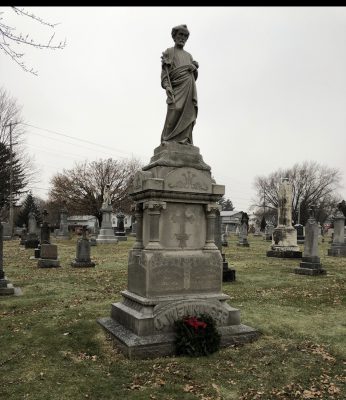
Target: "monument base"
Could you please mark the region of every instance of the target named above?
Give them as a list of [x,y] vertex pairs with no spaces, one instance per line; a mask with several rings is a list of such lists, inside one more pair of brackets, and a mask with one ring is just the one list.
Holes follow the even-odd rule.
[[328,256],[341,257],[345,257],[346,255],[346,244],[334,245],[332,243],[332,245],[331,249],[328,249]]
[[42,258],[38,260],[37,268],[52,268],[61,267],[59,260],[49,259],[42,259]]
[[[294,272],[297,274],[308,275],[312,276],[317,275],[324,275],[326,274],[326,270],[322,268],[320,263],[318,268],[315,263],[314,266],[309,266],[308,264],[310,263],[301,263],[300,266],[300,267],[295,268]],[[302,264],[303,264],[305,265],[303,266]]]
[[[175,336],[174,332],[142,336],[137,335],[111,318],[102,318],[96,321],[109,333],[113,343],[120,351],[130,359],[138,358],[136,359],[153,358],[167,356],[171,356],[175,354]],[[258,338],[260,333],[254,329],[243,324],[233,326],[220,328],[218,329],[221,336],[221,341],[220,346],[223,347],[251,342]]]
[[116,234],[115,238],[119,241],[127,241],[128,240],[127,236],[117,236]]
[[96,242],[99,243],[103,243],[107,244],[112,243],[118,243],[118,239],[116,238],[114,234],[114,230],[111,228],[101,228],[98,237],[96,238]]
[[244,343],[254,340],[259,336],[259,331],[240,323],[240,311],[226,303],[229,296],[222,294],[207,294],[179,296],[163,296],[155,298],[146,298],[126,290],[122,292],[123,302],[112,303],[111,317],[96,320],[111,336],[114,342],[124,354],[130,358],[141,358],[165,356],[174,354],[174,342],[175,338],[174,327],[174,321],[186,315],[197,316],[204,313],[211,315],[214,319],[221,336],[221,346],[227,346],[231,344]]
[[72,262],[71,261],[71,266],[77,268],[91,267],[95,267],[95,263],[91,261],[80,261],[76,260]]
[[4,279],[0,279],[0,295],[14,295],[15,293],[15,289],[11,283],[5,277]]
[[289,250],[270,250],[266,252],[267,257],[289,258],[302,258],[302,253],[301,251]]

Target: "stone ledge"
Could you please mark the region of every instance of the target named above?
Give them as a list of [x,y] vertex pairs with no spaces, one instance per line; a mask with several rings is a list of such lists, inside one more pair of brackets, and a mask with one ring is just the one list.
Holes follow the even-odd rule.
[[280,251],[271,250],[266,252],[267,257],[289,258],[302,258],[302,252],[300,251],[294,251],[290,250]]
[[[136,358],[140,359],[147,358],[151,358],[174,355],[174,343],[175,337],[174,333],[157,334],[145,336],[138,336],[109,317],[96,320],[110,335],[115,346],[130,359]],[[260,332],[246,325],[241,324],[232,326],[218,328],[221,335],[221,347],[225,347],[236,344],[252,342],[260,336]]]
[[298,267],[294,269],[295,274],[308,275],[312,276],[319,275],[326,275],[326,270],[325,270],[321,268],[317,269],[318,268],[308,268]]
[[145,306],[155,306],[160,303],[163,303],[184,300],[214,300],[225,301],[231,298],[229,295],[223,293],[215,294],[201,294],[179,295],[174,295],[158,296],[154,298],[149,298],[141,296],[127,290],[125,290],[120,292],[122,296],[129,299],[137,302]]
[[78,268],[91,267],[95,267],[95,263],[90,261],[84,261],[86,262],[80,261],[73,261],[72,263],[71,261],[71,266],[74,267]]

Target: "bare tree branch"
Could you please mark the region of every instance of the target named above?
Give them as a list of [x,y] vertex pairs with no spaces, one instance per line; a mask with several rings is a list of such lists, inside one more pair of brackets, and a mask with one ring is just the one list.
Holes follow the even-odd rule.
[[[18,52],[13,48],[13,44],[27,46],[31,46],[38,49],[48,49],[52,50],[63,49],[66,45],[66,39],[57,43],[53,43],[55,32],[51,35],[46,43],[41,43],[31,37],[29,34],[15,33],[16,28],[3,22],[3,17],[0,17],[0,49],[25,71],[33,74],[37,76],[39,74],[33,68],[29,68],[22,59],[25,54],[24,52]],[[50,23],[33,14],[28,12],[23,8],[19,9],[18,7],[10,7],[17,15],[31,19],[41,24],[53,29],[59,24]]]

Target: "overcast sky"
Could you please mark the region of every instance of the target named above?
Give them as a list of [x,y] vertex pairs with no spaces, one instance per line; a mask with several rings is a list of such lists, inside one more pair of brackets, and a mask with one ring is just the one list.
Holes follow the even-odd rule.
[[27,125],[27,148],[40,169],[39,182],[33,185],[33,194],[46,199],[51,175],[74,166],[75,162],[111,157],[116,159],[136,157],[146,165],[159,145],[166,112],[166,95],[160,85],[161,55],[165,49],[174,45],[171,35],[172,26],[186,24],[191,33],[185,48],[200,63],[197,85],[199,112],[193,135],[194,145],[198,146],[205,162],[210,165],[216,182],[226,186],[226,195],[238,210],[247,210],[254,195],[253,182],[256,175],[267,175],[279,168],[288,168],[297,163],[310,160],[342,170],[344,187],[338,193],[346,199],[346,7],[26,7],[28,11],[51,23],[60,23],[54,30],[14,14],[10,7],[1,7],[3,22],[14,23],[18,32],[27,33],[39,41],[48,41],[54,31],[56,41],[67,40],[65,49],[57,51],[26,49],[24,62],[38,70],[38,77],[24,72],[8,57],[0,52],[0,70],[1,84],[22,106],[22,115]]

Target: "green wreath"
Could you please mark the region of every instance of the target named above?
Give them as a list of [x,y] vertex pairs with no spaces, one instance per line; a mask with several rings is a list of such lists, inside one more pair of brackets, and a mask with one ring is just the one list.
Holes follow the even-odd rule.
[[216,327],[216,323],[210,315],[205,314],[201,314],[197,317],[188,315],[179,320],[175,321],[174,326],[176,335],[175,340],[175,350],[177,355],[185,355],[193,357],[204,356],[214,353],[220,348],[220,343],[221,337]]

